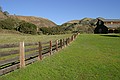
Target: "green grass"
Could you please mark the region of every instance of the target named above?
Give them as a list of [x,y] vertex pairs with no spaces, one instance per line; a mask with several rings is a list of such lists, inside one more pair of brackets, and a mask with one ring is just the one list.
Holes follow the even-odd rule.
[[[33,42],[40,42],[38,41],[44,42],[48,42],[46,41],[61,39],[66,38],[71,36],[73,34],[69,34],[57,35],[37,35],[23,34],[19,34],[21,33],[17,34],[16,35],[17,32],[12,31],[14,32],[12,33],[13,32],[6,30],[1,31],[4,33],[1,33],[0,31],[0,44],[11,43],[18,43],[24,41],[25,43],[30,42],[30,43]],[[7,48],[3,49],[0,49],[1,53],[3,51],[18,50],[20,48]],[[15,57],[14,55],[9,55],[11,56],[0,57],[0,60],[2,60],[10,58]],[[34,47],[36,47],[35,45]]]
[[69,34],[57,35],[33,35],[21,34],[23,35],[17,34],[0,34],[0,44],[9,43],[18,43],[22,41],[27,42],[40,42],[38,41],[44,42],[52,40],[61,39],[66,38],[71,36],[73,34]]
[[6,75],[0,77],[0,80],[120,80],[120,38],[118,34],[115,38],[115,36],[107,35],[89,35],[85,34],[83,35],[79,35],[78,38],[67,47],[53,55],[44,59],[44,60],[36,62],[35,63],[25,67],[24,69],[15,70],[15,71]]

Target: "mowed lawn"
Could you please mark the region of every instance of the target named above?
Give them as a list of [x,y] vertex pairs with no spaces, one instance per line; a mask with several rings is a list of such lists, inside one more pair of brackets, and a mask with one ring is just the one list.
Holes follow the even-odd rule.
[[47,57],[41,61],[39,61],[27,66],[23,69],[15,70],[15,71],[8,74],[0,77],[0,80],[120,80],[120,35],[109,34],[105,35],[84,34],[80,34],[77,39],[68,46],[67,47],[51,56]]

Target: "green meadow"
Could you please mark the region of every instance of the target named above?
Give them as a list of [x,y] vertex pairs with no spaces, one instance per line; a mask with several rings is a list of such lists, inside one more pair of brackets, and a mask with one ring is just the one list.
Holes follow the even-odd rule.
[[[120,35],[118,34],[109,34],[103,35],[105,34],[100,35],[90,34],[80,34],[75,41],[74,41],[68,46],[51,56],[45,58],[41,61],[38,61],[32,64],[25,67],[26,68],[16,70],[8,74],[1,76],[0,75],[0,80],[120,80]],[[45,39],[47,39],[46,37]]]
[[18,43],[23,41],[26,42],[40,42],[38,41],[44,42],[52,40],[61,39],[66,38],[71,36],[73,34],[69,34],[57,35],[36,35],[22,34],[18,34],[14,33],[16,34],[0,34],[0,44],[9,43]]
[[[66,37],[71,37],[72,34],[68,34],[58,35],[36,35],[24,34],[20,33],[22,34],[13,31],[13,34],[10,30],[10,32],[3,30],[6,31],[2,33],[1,31],[0,34],[0,44],[10,44],[15,43],[19,44],[19,42],[23,42],[24,40],[25,43],[40,42],[47,42],[51,40],[53,41],[59,39],[68,38]],[[20,49],[18,48],[8,48],[10,49],[6,48],[4,49],[0,49],[1,53],[3,51],[18,50]],[[9,55],[11,56],[0,57],[0,60],[3,60],[7,58],[11,58],[17,56],[15,55]],[[35,45],[34,47],[36,47]]]

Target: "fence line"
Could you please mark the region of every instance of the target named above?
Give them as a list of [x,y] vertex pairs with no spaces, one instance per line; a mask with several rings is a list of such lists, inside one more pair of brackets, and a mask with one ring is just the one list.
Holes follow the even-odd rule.
[[[1,45],[0,43],[0,49],[4,49],[5,48],[10,49],[10,51],[1,51],[0,53],[0,57],[11,57],[9,58],[4,60],[0,60],[0,76],[8,73],[15,70],[16,69],[20,68],[24,68],[25,66],[34,62],[38,60],[42,60],[45,56],[49,56],[53,54],[56,51],[60,51],[58,50],[62,49],[67,46],[73,41],[74,41],[77,36],[78,34],[79,36],[79,33],[75,33],[77,34],[74,34],[70,37],[63,39],[52,41],[46,42],[42,42],[28,43],[20,42],[20,44],[3,44]],[[17,50],[14,50],[14,48],[17,48]]]

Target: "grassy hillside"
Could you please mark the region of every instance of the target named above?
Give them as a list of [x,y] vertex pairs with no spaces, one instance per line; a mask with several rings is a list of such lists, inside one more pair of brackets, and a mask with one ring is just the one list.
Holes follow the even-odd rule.
[[118,35],[90,35],[84,34],[86,35],[79,35],[79,37],[69,46],[58,52],[50,57],[45,58],[43,61],[37,62],[31,65],[27,66],[23,69],[17,70],[11,73],[4,76],[0,77],[0,80],[40,80],[120,80],[120,36]]
[[57,25],[53,22],[47,19],[38,17],[30,16],[21,16],[11,15],[11,17],[15,19],[24,20],[24,21],[32,23],[39,27],[52,27]]
[[81,21],[79,20],[73,20],[66,22],[67,23],[79,23]]
[[4,15],[3,12],[0,11],[0,19],[6,19],[8,17]]
[[65,23],[60,26],[66,29],[64,30],[76,32],[77,31],[81,33],[93,33],[94,31],[95,25],[97,21],[96,19],[88,18],[84,18],[80,20],[72,20]]
[[15,19],[16,21],[20,20],[21,22],[21,20],[32,23],[39,27],[52,27],[57,25],[53,22],[51,20],[39,17],[29,16],[22,16],[14,15],[10,15],[6,16],[3,12],[0,11],[0,20],[3,20],[9,18]]
[[45,27],[51,27],[49,28],[57,26],[55,23],[50,20],[43,18],[31,16],[23,16],[13,15],[5,14],[4,12],[0,11],[0,29],[12,30],[22,32],[20,33],[33,34],[41,34],[42,32],[40,30],[41,26],[42,28]]

